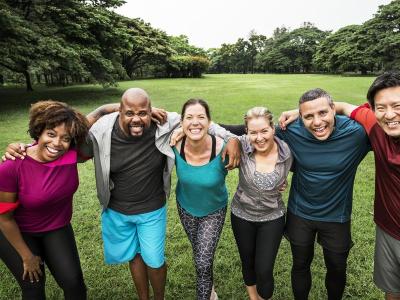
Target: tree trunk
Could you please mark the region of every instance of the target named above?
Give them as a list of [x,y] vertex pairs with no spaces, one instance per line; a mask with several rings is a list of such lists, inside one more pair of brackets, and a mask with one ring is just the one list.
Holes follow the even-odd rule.
[[23,74],[25,77],[26,83],[26,87],[27,91],[33,91],[30,75],[28,71],[24,71]]

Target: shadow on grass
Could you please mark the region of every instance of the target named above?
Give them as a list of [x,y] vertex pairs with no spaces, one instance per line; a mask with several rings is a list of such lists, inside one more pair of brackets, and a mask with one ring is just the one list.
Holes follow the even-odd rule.
[[2,112],[29,107],[29,105],[40,100],[44,100],[51,99],[65,102],[73,106],[84,106],[89,104],[114,102],[119,101],[124,89],[116,87],[104,88],[100,86],[93,86],[85,85],[83,86],[59,87],[53,87],[49,88],[43,87],[35,87],[34,92],[28,92],[23,88],[8,87],[4,88],[0,88],[0,104]]

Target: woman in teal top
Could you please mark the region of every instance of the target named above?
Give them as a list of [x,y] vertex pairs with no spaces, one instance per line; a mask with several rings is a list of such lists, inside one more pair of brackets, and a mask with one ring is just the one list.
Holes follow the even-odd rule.
[[208,104],[202,99],[190,99],[183,105],[182,114],[182,129],[186,136],[174,149],[176,157],[176,168],[178,180],[176,192],[178,211],[182,224],[192,245],[197,277],[197,300],[219,299],[213,288],[213,264],[214,256],[226,215],[228,194],[225,184],[226,171],[224,163],[221,158],[221,152],[224,146],[223,139],[207,134],[211,122]]

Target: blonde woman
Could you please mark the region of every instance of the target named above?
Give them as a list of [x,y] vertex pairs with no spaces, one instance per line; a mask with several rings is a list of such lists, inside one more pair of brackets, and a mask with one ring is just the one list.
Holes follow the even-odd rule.
[[231,218],[232,228],[238,248],[242,264],[242,274],[250,300],[267,299],[272,298],[274,287],[273,268],[280,243],[283,235],[285,223],[285,206],[282,200],[280,188],[285,182],[293,160],[291,153],[287,144],[275,136],[275,129],[271,112],[265,107],[254,107],[247,112],[244,119],[247,134],[241,135],[241,155],[239,173],[239,183],[231,204]]

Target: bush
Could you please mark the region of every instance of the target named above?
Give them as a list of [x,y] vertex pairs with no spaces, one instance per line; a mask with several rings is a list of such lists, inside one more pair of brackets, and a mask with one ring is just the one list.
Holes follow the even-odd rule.
[[170,77],[186,77],[184,78],[190,77],[197,78],[201,77],[203,73],[207,71],[210,65],[210,62],[208,58],[201,56],[193,56],[188,55],[184,56],[173,56],[169,58],[167,65],[167,75]]

